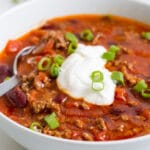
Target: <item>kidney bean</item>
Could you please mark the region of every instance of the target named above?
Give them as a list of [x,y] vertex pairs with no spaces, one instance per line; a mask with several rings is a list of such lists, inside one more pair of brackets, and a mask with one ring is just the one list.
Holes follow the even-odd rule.
[[119,105],[114,106],[110,109],[110,113],[113,115],[118,116],[124,113],[129,113],[127,114],[133,113],[133,111],[132,107],[130,107],[126,105],[122,104],[117,104]]
[[18,52],[23,46],[21,41],[17,40],[9,40],[7,44],[5,49],[7,53],[12,53],[10,54]]
[[70,23],[75,25],[79,23],[79,21],[74,19],[70,19],[69,21]]
[[57,25],[53,24],[48,24],[50,25],[45,25],[41,27],[41,29],[46,30],[58,30],[59,28]]
[[59,104],[63,103],[67,98],[65,95],[61,94],[60,94],[56,96],[55,96],[53,100],[55,102]]
[[20,107],[21,108],[26,106],[27,102],[27,98],[24,92],[18,87],[15,88],[9,91],[6,95],[8,99],[12,104],[13,105],[17,107]]
[[122,110],[116,108],[112,108],[110,111],[111,114],[117,116],[121,115],[123,113]]
[[0,64],[0,83],[3,82],[6,77],[11,75],[11,72],[8,66],[9,65],[4,64]]

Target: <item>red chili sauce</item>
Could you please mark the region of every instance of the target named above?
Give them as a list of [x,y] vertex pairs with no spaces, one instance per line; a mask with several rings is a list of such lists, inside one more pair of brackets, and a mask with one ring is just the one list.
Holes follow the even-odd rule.
[[[133,87],[142,80],[150,87],[150,38],[143,37],[143,32],[145,33],[150,32],[150,26],[125,18],[108,15],[81,15],[77,16],[72,16],[53,19],[48,21],[42,26],[30,32],[18,39],[8,41],[7,45],[0,55],[0,82],[4,81],[6,77],[12,76],[12,66],[16,53],[26,46],[35,45],[36,47],[33,53],[26,56],[21,57],[18,65],[18,69],[21,81],[19,85],[0,98],[0,111],[13,120],[26,127],[31,129],[31,124],[35,122],[39,124],[33,128],[44,134],[64,138],[77,140],[100,141],[118,140],[146,135],[150,133],[150,98],[146,98],[141,95],[141,93],[135,91]],[[101,45],[108,49],[112,45],[117,45],[120,49],[114,61],[107,61],[106,68],[112,71],[119,71],[123,73],[124,77],[124,85],[117,85],[115,93],[115,99],[113,104],[108,106],[101,106],[90,104],[82,100],[76,100],[70,97],[59,90],[56,84],[56,78],[51,75],[50,68],[45,71],[38,70],[38,64],[42,58],[46,56],[50,58],[53,65],[53,59],[57,53],[65,58],[69,56],[68,51],[69,41],[65,39],[66,32],[70,32],[75,35],[79,43],[83,43],[89,45]],[[88,28],[92,33],[94,37],[89,41],[80,38],[81,32]],[[54,122],[58,124],[53,129],[45,120],[46,116],[51,114],[55,113]],[[149,95],[148,90],[144,92]]]

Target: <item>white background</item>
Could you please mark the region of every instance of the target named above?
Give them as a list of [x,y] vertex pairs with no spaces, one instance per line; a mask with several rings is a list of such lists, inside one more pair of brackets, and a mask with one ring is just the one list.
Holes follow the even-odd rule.
[[[26,150],[19,145],[6,135],[5,134],[4,132],[0,130],[0,150]],[[10,1],[12,0],[0,0],[0,15],[9,9],[16,6],[16,4],[14,4]],[[145,2],[150,3],[150,0],[138,0],[136,1],[141,1]],[[23,1],[25,0],[21,0]]]

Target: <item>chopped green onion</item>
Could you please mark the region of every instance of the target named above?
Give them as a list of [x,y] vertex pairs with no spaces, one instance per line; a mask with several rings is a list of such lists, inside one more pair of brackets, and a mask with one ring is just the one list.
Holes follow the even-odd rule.
[[115,59],[117,51],[118,53],[120,49],[119,47],[115,45],[111,45],[108,50],[107,52],[103,53],[102,58],[108,60],[109,61],[113,61]]
[[21,1],[19,0],[12,0],[13,3],[19,3]]
[[59,122],[57,118],[56,117],[56,113],[53,112],[53,113],[49,115],[44,118],[45,121],[48,125],[50,129],[55,129],[59,127]]
[[147,85],[144,80],[140,80],[133,88],[135,91],[139,93],[140,92],[142,92],[142,90],[146,90],[148,86]]
[[104,83],[102,82],[92,82],[92,89],[95,91],[102,91],[104,88]]
[[90,76],[92,80],[92,82],[102,82],[104,79],[103,73],[99,71],[94,71],[90,74],[92,75]]
[[120,49],[121,48],[115,45],[111,45],[108,51],[110,52],[114,52],[115,53],[119,52]]
[[141,95],[145,98],[150,98],[150,89],[145,89],[147,90],[142,90]]
[[51,63],[51,59],[50,58],[46,56],[47,57],[44,57],[39,61],[38,66],[38,70],[41,71],[45,71],[49,69]]
[[60,69],[59,65],[55,63],[51,65],[50,70],[50,75],[53,77],[57,77],[59,75]]
[[74,53],[74,52],[78,45],[78,40],[76,36],[70,32],[68,32],[65,34],[65,38],[70,42],[68,49],[68,54],[70,54]]
[[42,128],[42,126],[37,122],[33,122],[30,126],[29,128],[34,131],[41,132]]
[[113,52],[108,51],[108,52],[103,53],[102,58],[108,60],[109,61],[113,61],[115,58],[116,54]]
[[68,54],[70,54],[74,53],[77,47],[77,44],[73,43],[70,43],[68,49]]
[[102,91],[104,88],[104,82],[103,84],[104,77],[102,72],[98,70],[95,71],[93,71],[90,76],[90,77],[92,81],[92,90],[97,91]]
[[122,72],[117,71],[113,71],[111,75],[111,79],[117,81],[118,84],[124,84],[124,76]]
[[78,43],[78,39],[77,38],[74,34],[70,32],[66,32],[65,36],[66,40],[67,40],[71,43],[73,43],[77,44]]
[[54,63],[58,64],[60,67],[62,65],[64,61],[64,57],[60,55],[56,55],[54,58]]
[[83,31],[82,31],[80,35],[81,39],[87,41],[92,41],[94,37],[94,36],[91,30],[87,29]]
[[10,77],[8,76],[3,80],[6,81],[10,79]]
[[149,40],[150,40],[150,32],[142,32],[142,36],[141,34],[142,38]]
[[149,90],[148,86],[144,80],[140,80],[133,88],[135,91],[141,94],[143,98],[150,98],[150,88]]

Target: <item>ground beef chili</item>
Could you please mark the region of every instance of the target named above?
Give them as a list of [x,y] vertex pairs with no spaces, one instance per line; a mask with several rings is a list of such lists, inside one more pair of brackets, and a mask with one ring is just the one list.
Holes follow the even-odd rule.
[[[108,15],[99,16],[95,15],[82,15],[78,16],[74,16],[59,18],[47,21],[43,26],[28,33],[24,36],[16,40],[10,40],[4,50],[0,55],[0,83],[8,76],[11,76],[13,60],[18,51],[24,47],[30,45],[35,45],[36,48],[32,54],[22,57],[19,62],[18,69],[21,79],[21,83],[16,87],[4,96],[0,98],[0,111],[15,121],[29,128],[33,122],[38,123],[38,127],[42,133],[63,138],[78,140],[99,141],[118,140],[150,134],[150,98],[148,99],[142,98],[142,96],[133,90],[133,86],[143,78],[150,87],[150,40],[143,38],[142,33],[150,31],[150,26],[125,18]],[[56,53],[66,57],[68,56],[67,50],[69,42],[64,38],[65,32],[70,32],[77,36],[80,43],[91,45],[101,45],[107,48],[111,45],[118,45],[121,49],[115,60],[107,62],[106,67],[111,71],[117,70],[123,72],[125,79],[125,85],[116,87],[115,100],[113,104],[109,106],[100,106],[89,104],[81,100],[76,100],[70,97],[59,90],[56,84],[56,78],[50,76],[48,72],[38,70],[37,65],[43,56],[53,57]],[[54,112],[59,123],[58,127],[54,129],[49,128],[44,117]],[[90,29],[94,36],[92,41],[85,41],[80,38],[80,33],[86,29]]]

